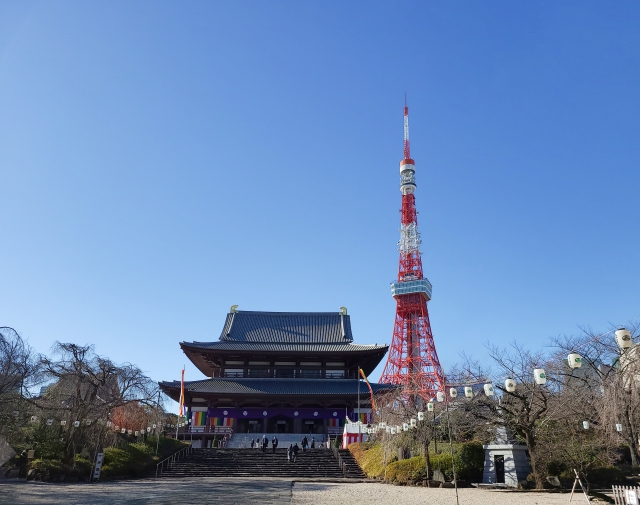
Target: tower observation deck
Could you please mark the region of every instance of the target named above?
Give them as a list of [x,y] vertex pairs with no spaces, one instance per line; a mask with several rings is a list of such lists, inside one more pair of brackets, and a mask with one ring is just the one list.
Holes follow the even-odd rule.
[[404,157],[400,164],[400,191],[402,195],[400,238],[398,245],[400,255],[397,281],[391,284],[391,292],[396,301],[396,314],[391,346],[380,382],[403,386],[404,396],[410,399],[427,401],[434,397],[439,390],[444,391],[444,375],[436,352],[426,303],[432,298],[432,285],[423,273],[415,198],[415,163],[410,154],[408,108],[405,102],[404,113]]

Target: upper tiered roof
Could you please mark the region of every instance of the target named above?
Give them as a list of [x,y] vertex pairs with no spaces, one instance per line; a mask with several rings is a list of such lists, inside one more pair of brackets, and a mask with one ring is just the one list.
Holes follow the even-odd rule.
[[228,314],[220,337],[220,341],[264,343],[329,344],[345,344],[353,341],[349,315],[340,313],[308,312],[274,312],[236,311]]
[[311,359],[339,360],[343,357],[350,356],[348,361],[359,365],[368,373],[375,368],[388,349],[386,345],[368,345],[354,344],[349,315],[341,312],[265,312],[232,310],[227,316],[219,340],[214,342],[181,342],[180,346],[192,362],[205,374],[210,377],[220,368],[223,359],[261,358],[290,359],[296,356]]

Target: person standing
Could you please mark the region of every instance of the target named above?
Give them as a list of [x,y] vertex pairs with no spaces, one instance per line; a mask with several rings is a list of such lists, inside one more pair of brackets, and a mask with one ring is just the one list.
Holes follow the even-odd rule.
[[254,438],[251,438],[250,447],[252,449],[254,448],[255,442],[253,439]]
[[310,448],[313,449],[315,448],[315,439],[316,438],[312,437],[311,445]]
[[274,436],[272,440],[272,451],[274,454],[278,445],[278,440],[276,436]]
[[266,435],[263,435],[262,444],[262,451],[263,453],[267,451],[266,450],[268,445],[268,440],[266,437]]
[[292,457],[294,463],[295,463],[299,449],[297,443],[295,443],[292,449],[293,456]]
[[302,439],[301,443],[303,452],[306,450],[308,444],[308,440],[306,436],[306,434]]
[[292,461],[293,449],[293,444],[289,444],[291,445],[287,448],[287,459],[290,463]]

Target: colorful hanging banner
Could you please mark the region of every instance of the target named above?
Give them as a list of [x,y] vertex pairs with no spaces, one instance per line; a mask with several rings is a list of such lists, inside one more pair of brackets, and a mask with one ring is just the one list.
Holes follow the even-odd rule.
[[366,376],[361,368],[359,368],[360,375],[362,376],[366,383],[370,392],[371,401],[372,411],[375,411],[375,405],[373,392],[370,384]]
[[328,419],[328,426],[331,427],[342,427],[344,424],[344,419],[334,418],[330,419]]
[[191,422],[192,427],[202,427],[206,426],[206,412],[189,412],[189,418],[192,419],[192,424]]
[[213,417],[215,418],[211,418],[211,422],[210,426],[214,427],[217,426],[221,426],[232,427],[233,425],[234,420],[233,418],[221,417]]
[[184,391],[184,374],[185,370],[183,369],[181,373],[181,390],[179,404],[179,410],[178,414],[180,418],[181,417],[185,415],[184,407],[185,398]]

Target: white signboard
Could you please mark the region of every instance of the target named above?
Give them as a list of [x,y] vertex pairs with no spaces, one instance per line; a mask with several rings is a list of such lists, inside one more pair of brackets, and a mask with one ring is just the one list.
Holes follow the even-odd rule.
[[626,500],[627,505],[639,505],[638,502],[638,498],[637,494],[635,490],[625,490]]
[[97,454],[95,467],[94,471],[93,478],[94,481],[98,481],[100,476],[101,469],[104,457],[104,453],[101,452]]

